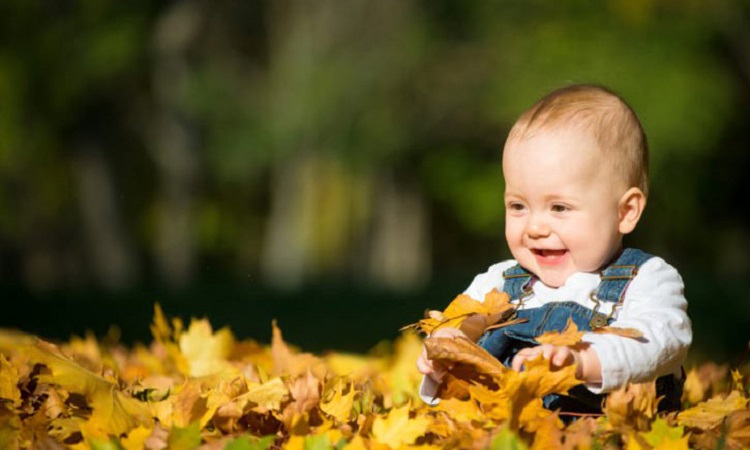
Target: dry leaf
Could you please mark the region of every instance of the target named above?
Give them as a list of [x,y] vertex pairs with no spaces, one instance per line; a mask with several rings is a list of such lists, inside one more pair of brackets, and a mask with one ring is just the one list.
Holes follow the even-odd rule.
[[19,371],[7,360],[3,354],[0,354],[0,399],[8,401],[15,407],[20,406],[21,400],[20,391],[17,386],[19,382]]
[[569,318],[565,327],[562,332],[556,331],[549,331],[535,338],[535,340],[541,344],[548,344],[560,346],[574,346],[580,343],[584,332],[579,331],[577,325]]
[[62,354],[56,346],[40,340],[36,346],[26,348],[32,359],[46,365],[50,370],[52,375],[39,375],[39,381],[64,388],[69,392],[84,395],[90,402],[92,412],[88,422],[91,426],[109,434],[118,435],[129,431],[139,425],[152,423],[146,406],[135,399],[120,391],[117,385],[108,380],[85,369],[74,361]]
[[391,409],[385,417],[377,417],[374,422],[372,430],[373,438],[378,442],[386,445],[393,449],[403,448],[401,446],[413,444],[416,439],[426,433],[430,424],[430,420],[425,416],[409,417],[409,404],[400,407]]
[[657,405],[655,381],[643,383],[632,383],[618,390],[611,392],[608,397],[605,404],[604,411],[609,418],[610,425],[614,427],[618,427],[629,423],[639,430],[647,430],[652,419],[656,415]]
[[631,328],[612,327],[608,326],[603,326],[605,327],[600,327],[593,330],[593,333],[600,334],[609,334],[635,339],[639,339],[643,337],[643,333],[637,329]]
[[427,338],[424,343],[429,359],[440,361],[448,366],[461,364],[473,367],[477,374],[483,374],[495,377],[501,377],[508,369],[493,356],[475,343],[465,337],[457,336],[458,337],[436,338]]
[[509,318],[517,307],[511,304],[509,296],[505,293],[495,289],[486,294],[483,302],[476,300],[465,294],[458,295],[448,306],[444,311],[429,311],[426,318],[413,325],[407,327],[415,327],[430,335],[437,327],[447,327],[458,328],[465,332],[468,336],[477,337],[488,327],[501,320]]
[[231,352],[234,344],[234,338],[228,328],[223,328],[214,334],[211,326],[206,319],[191,321],[189,328],[179,337],[179,347],[182,354],[187,360],[189,365],[189,376],[198,377],[216,374],[223,371],[233,371],[234,367],[228,363],[227,359]]
[[681,412],[678,416],[679,423],[686,426],[696,428],[703,430],[709,430],[719,426],[726,417],[733,412],[747,408],[748,400],[740,392],[735,390],[723,397],[714,397],[687,410]]
[[323,412],[341,422],[348,422],[351,416],[354,400],[355,391],[352,384],[347,382],[344,377],[338,377],[335,381],[323,394],[322,400],[320,404],[320,408]]

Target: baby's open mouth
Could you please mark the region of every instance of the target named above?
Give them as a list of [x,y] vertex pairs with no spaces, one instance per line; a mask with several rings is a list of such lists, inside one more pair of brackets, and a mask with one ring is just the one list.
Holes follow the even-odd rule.
[[553,258],[562,256],[568,251],[564,249],[532,249],[532,252],[536,255],[543,257]]

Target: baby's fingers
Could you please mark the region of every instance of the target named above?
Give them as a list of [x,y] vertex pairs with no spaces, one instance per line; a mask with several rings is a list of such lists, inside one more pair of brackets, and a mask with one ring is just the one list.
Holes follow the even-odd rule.
[[552,368],[560,368],[568,366],[574,363],[575,361],[572,351],[567,347],[559,347],[559,351],[555,352],[550,360]]
[[541,347],[537,346],[538,347],[533,347],[525,348],[519,351],[512,360],[511,368],[519,373],[522,369],[526,361],[536,358],[542,351]]
[[431,360],[424,358],[420,356],[417,361],[416,365],[419,372],[425,375],[428,375],[435,371]]

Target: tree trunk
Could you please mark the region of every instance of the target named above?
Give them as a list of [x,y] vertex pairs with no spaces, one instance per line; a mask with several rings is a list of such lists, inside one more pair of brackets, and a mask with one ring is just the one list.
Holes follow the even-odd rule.
[[83,235],[86,243],[89,262],[94,276],[98,283],[107,288],[119,289],[128,286],[137,278],[137,262],[126,234],[118,207],[117,194],[111,172],[103,155],[101,145],[98,141],[89,139],[83,141],[73,160],[76,185],[78,192],[77,197],[82,215]]
[[428,222],[429,218],[425,200],[416,189],[404,187],[399,188],[391,178],[383,178],[376,189],[377,197],[373,222],[373,231],[369,256],[369,274],[374,281],[397,290],[406,290],[416,288],[428,281],[430,274],[430,254]]
[[155,107],[150,149],[157,168],[160,185],[157,203],[156,264],[160,275],[171,287],[183,287],[192,277],[196,263],[194,219],[194,207],[198,174],[197,144],[181,106],[189,70],[186,54],[199,29],[202,15],[197,1],[185,0],[174,3],[157,23],[155,34],[155,54],[153,80]]

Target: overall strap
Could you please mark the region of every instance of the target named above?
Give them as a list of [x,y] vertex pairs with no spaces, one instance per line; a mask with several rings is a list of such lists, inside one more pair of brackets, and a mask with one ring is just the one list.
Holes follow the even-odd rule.
[[503,272],[504,283],[503,287],[503,291],[509,295],[512,300],[520,299],[526,294],[528,293],[537,278],[533,274],[522,267],[518,263]]
[[594,295],[600,300],[608,302],[621,303],[629,285],[633,278],[637,275],[639,267],[653,256],[638,249],[630,248],[626,248],[614,262],[603,270],[600,274],[600,282]]

